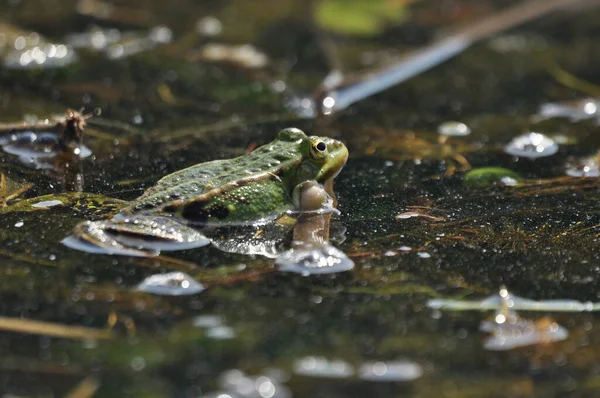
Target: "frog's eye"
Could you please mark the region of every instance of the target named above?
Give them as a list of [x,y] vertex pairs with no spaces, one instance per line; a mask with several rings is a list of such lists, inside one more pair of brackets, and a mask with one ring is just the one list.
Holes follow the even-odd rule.
[[327,145],[324,141],[318,140],[316,140],[312,142],[311,148],[311,152],[314,158],[323,158],[326,154],[327,149]]

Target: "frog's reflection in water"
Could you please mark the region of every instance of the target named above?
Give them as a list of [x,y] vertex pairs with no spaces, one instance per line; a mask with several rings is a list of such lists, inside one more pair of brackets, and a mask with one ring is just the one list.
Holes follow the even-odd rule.
[[[228,231],[224,234],[211,235],[212,244],[221,250],[228,252],[252,255],[261,255],[276,259],[276,264],[280,271],[297,273],[305,275],[334,273],[347,271],[353,268],[354,264],[343,252],[331,245],[330,240],[330,234],[335,242],[340,243],[344,240],[345,227],[337,226],[331,235],[331,217],[336,211],[312,211],[310,212],[297,212],[286,214],[275,221],[260,228],[242,228]],[[290,243],[290,234],[292,238]]]

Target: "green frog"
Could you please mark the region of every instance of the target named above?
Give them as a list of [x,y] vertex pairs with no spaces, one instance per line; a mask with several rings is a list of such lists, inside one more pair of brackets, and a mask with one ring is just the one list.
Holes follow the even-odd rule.
[[299,129],[289,128],[280,131],[276,139],[246,155],[231,159],[219,160],[198,164],[166,176],[141,196],[125,207],[110,220],[80,223],[74,230],[74,235],[63,241],[67,246],[88,251],[115,254],[138,255],[156,255],[162,250],[178,250],[203,246],[211,242],[195,226],[257,225],[271,221],[291,210],[327,213],[335,210],[337,203],[333,190],[333,181],[348,160],[348,150],[342,142],[326,137],[308,136]]

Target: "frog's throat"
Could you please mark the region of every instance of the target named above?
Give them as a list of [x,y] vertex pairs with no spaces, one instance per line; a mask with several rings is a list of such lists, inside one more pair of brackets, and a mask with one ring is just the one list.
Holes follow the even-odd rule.
[[334,179],[339,173],[344,166],[347,161],[348,157],[348,151],[345,145],[340,142],[338,147],[335,152],[331,154],[325,163],[316,176],[316,180],[323,184],[325,184]]

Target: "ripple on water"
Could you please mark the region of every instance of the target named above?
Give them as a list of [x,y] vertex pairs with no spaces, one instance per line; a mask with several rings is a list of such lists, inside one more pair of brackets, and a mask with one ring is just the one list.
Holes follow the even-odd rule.
[[301,247],[292,249],[282,254],[276,259],[276,263],[279,267],[279,271],[297,273],[305,276],[319,274],[326,274],[344,272],[354,268],[354,263],[340,250],[330,245],[312,245],[305,247]]
[[[57,134],[53,132],[46,132],[22,131],[0,138],[0,145],[5,152],[18,156],[20,161],[24,164],[37,168],[50,168],[55,165],[44,163],[44,161],[55,157],[62,151],[59,148],[59,138]],[[73,152],[80,158],[84,158],[91,155],[91,150],[83,145],[81,145]]]
[[566,166],[565,173],[570,176],[575,177],[600,177],[600,166],[598,162],[599,159],[597,155],[595,156],[586,157],[574,160],[568,162]]
[[290,390],[277,379],[273,377],[266,375],[249,376],[240,370],[236,369],[232,369],[220,374],[218,382],[221,391],[212,392],[202,396],[217,398],[288,398],[292,396]]
[[3,65],[8,69],[51,69],[65,67],[77,61],[77,55],[72,47],[62,44],[57,44],[50,43],[9,52],[3,59]]
[[294,373],[305,376],[324,378],[348,378],[354,376],[355,372],[354,366],[342,360],[336,359],[332,360],[322,357],[309,356],[294,361],[293,368]]
[[370,362],[360,365],[358,373],[360,378],[364,380],[378,382],[402,382],[414,380],[421,377],[423,374],[423,370],[420,365],[410,361],[387,361],[385,362],[380,361],[376,362]]
[[143,280],[140,284],[137,285],[136,290],[142,291],[154,294],[161,295],[177,296],[182,295],[191,295],[199,293],[205,290],[205,287],[187,274],[182,272],[171,272],[169,273],[152,275]]
[[568,330],[563,327],[549,318],[543,318],[536,321],[525,319],[514,314],[506,317],[500,317],[501,321],[498,321],[498,316],[492,321],[483,321],[480,326],[480,330],[492,334],[483,341],[483,347],[488,350],[495,351],[506,351],[516,348],[539,344],[547,344],[553,342],[565,340],[569,334]]
[[538,113],[534,118],[541,120],[553,118],[567,118],[571,121],[575,122],[588,119],[597,118],[600,116],[600,102],[598,99],[590,98],[584,98],[578,100],[553,103],[547,103],[540,106]]

